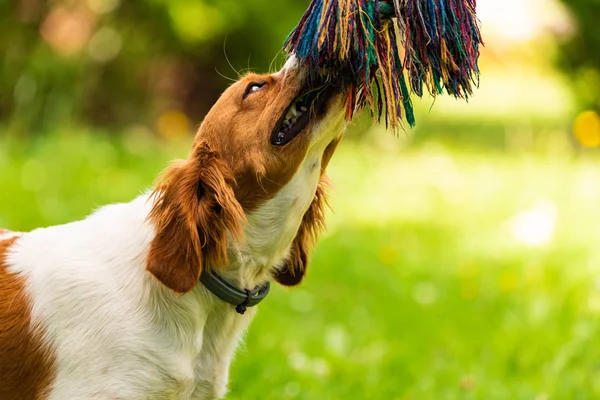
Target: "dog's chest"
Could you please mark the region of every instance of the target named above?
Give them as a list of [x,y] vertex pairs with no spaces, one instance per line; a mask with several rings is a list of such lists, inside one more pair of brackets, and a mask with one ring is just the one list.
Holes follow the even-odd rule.
[[[43,309],[44,319],[49,322],[47,331],[58,359],[56,375],[48,400],[82,399],[165,400],[198,400],[218,398],[225,394],[229,366],[237,343],[242,333],[249,323],[254,310],[249,309],[246,316],[235,314],[233,307],[220,301],[200,285],[193,291],[180,297],[149,279],[144,287],[127,286],[127,293],[116,292],[96,281],[94,288],[86,287],[72,292],[67,302],[74,308],[67,313],[56,314],[56,309]],[[144,298],[143,305],[135,299]]]
[[[171,383],[166,385],[165,392],[171,394],[172,398],[177,400],[198,399],[211,399],[220,397],[225,394],[229,368],[234,352],[242,334],[252,319],[255,309],[250,309],[243,316],[236,313],[231,305],[215,300],[213,295],[209,293],[202,287],[194,295],[198,300],[198,304],[202,304],[202,308],[191,312],[196,314],[186,315],[182,312],[180,321],[171,320],[167,335],[178,339],[162,351],[169,366],[167,373],[171,378]],[[181,330],[188,323],[187,329]]]
[[[254,310],[248,310],[247,315],[241,316],[232,311],[228,305],[217,302],[206,293],[194,293],[202,303],[187,299],[170,308],[163,304],[157,304],[158,313],[149,320],[148,315],[127,315],[128,324],[106,326],[92,335],[80,336],[78,347],[71,355],[60,346],[65,368],[59,368],[49,400],[79,399],[184,400],[199,400],[220,398],[225,394],[229,367],[236,346],[242,333],[250,321]],[[183,296],[195,297],[191,294]]]
[[164,329],[157,335],[156,361],[150,364],[150,369],[154,371],[152,384],[147,386],[156,388],[143,394],[149,399],[195,400],[220,398],[225,394],[229,367],[236,347],[241,335],[249,323],[255,310],[250,310],[243,316],[235,313],[232,306],[216,300],[213,295],[201,287],[184,296],[175,308],[167,307],[165,319],[161,321],[161,314],[156,317]]

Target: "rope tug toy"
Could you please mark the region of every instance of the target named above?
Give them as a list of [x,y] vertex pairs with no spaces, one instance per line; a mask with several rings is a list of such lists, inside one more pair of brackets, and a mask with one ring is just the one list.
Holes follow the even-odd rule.
[[416,125],[407,79],[414,94],[422,98],[424,85],[433,98],[445,92],[457,98],[468,99],[479,82],[479,71],[478,67],[479,45],[483,44],[475,13],[477,0],[312,0],[308,9],[297,26],[287,38],[284,47],[288,54],[293,54],[308,66],[310,81],[333,81],[341,75],[348,90],[346,118],[350,121],[357,110],[368,106],[374,120],[380,123],[384,107],[386,111],[386,126],[396,129],[402,126],[403,115],[410,126]]

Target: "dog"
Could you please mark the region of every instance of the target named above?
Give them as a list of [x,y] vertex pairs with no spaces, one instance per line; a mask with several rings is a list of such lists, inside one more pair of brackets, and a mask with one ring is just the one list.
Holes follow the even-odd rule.
[[130,202],[104,206],[82,221],[21,233],[0,233],[0,400],[85,400],[90,399],[151,400],[218,399],[226,395],[230,363],[239,341],[256,312],[255,304],[265,297],[271,280],[286,286],[299,285],[306,273],[310,251],[324,227],[327,183],[326,168],[346,128],[343,91],[333,83],[310,86],[303,67],[292,56],[278,73],[267,75],[248,74],[225,91],[206,116],[195,137],[190,155],[167,168],[153,189]]

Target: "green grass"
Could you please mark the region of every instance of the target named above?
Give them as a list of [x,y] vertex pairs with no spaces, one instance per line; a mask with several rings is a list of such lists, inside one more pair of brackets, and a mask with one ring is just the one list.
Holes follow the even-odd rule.
[[[331,194],[335,212],[329,219],[330,228],[313,255],[307,279],[300,288],[291,290],[276,287],[261,307],[232,366],[229,400],[268,399],[483,399],[600,399],[600,206],[600,161],[584,159],[572,160],[563,155],[548,157],[518,154],[468,153],[429,144],[418,149],[381,152],[347,142],[336,156],[329,171],[337,185]],[[168,144],[153,141],[140,131],[131,131],[121,141],[101,136],[73,135],[49,138],[25,145],[0,141],[0,226],[24,230],[83,217],[95,207],[108,202],[129,200],[149,185],[170,157],[186,155],[188,143]]]

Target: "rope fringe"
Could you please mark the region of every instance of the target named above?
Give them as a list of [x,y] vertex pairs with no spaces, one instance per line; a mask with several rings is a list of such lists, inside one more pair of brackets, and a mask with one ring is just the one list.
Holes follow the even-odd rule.
[[308,66],[310,79],[328,81],[342,74],[348,87],[347,109],[346,116],[350,121],[358,109],[369,108],[374,120],[380,123],[385,109],[385,125],[395,130],[402,127],[403,120],[414,126],[415,120],[410,93],[422,97],[425,91],[434,97],[445,92],[457,98],[468,99],[479,82],[479,70],[478,66],[479,46],[483,44],[475,12],[477,0],[312,0],[300,22],[285,41],[284,48],[289,54],[294,54]]

